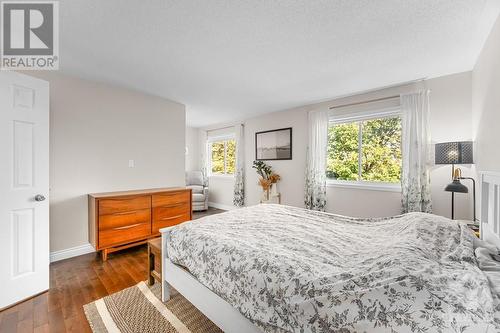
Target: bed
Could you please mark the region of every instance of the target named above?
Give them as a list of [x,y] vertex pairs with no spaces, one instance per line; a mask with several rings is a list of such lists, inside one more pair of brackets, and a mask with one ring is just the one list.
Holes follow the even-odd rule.
[[[163,298],[168,300],[170,285],[176,289],[225,332],[392,332],[485,332],[500,330],[499,305],[498,295],[492,292],[487,277],[476,265],[472,243],[474,236],[467,226],[435,215],[416,213],[381,219],[356,219],[280,205],[260,205],[223,213],[162,230],[163,279]],[[500,239],[499,198],[500,176],[493,174],[482,174],[482,235],[497,245]]]

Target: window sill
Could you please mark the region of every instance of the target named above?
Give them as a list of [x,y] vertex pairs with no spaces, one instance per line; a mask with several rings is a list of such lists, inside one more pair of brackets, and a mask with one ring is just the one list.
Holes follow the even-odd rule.
[[346,188],[354,189],[371,190],[378,191],[397,192],[401,192],[401,184],[384,183],[368,182],[349,181],[327,180],[327,187],[331,187]]
[[209,175],[209,178],[221,179],[225,179],[230,180],[234,179],[234,175],[230,174],[232,175],[224,174],[211,174],[213,175]]

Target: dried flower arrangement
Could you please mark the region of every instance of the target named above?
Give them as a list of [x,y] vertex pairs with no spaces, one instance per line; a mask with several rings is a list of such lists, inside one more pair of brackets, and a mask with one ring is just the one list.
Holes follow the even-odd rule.
[[260,176],[258,184],[261,186],[264,192],[269,198],[269,191],[272,185],[275,184],[281,180],[281,177],[277,174],[273,172],[271,167],[262,161],[254,161],[252,167],[256,169],[257,174]]

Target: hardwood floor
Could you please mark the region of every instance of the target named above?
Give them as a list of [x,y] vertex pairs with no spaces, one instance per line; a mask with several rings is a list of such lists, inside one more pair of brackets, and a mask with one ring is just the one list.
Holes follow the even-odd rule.
[[[98,254],[90,254],[68,259],[54,263],[50,265],[50,289],[44,293],[0,312],[0,333],[29,332],[48,332],[52,333],[65,332],[91,332],[83,311],[83,305],[136,284],[147,279],[147,249],[144,245],[118,252],[109,256],[107,261],[103,263]],[[207,211],[193,214],[194,219],[224,211],[211,208]]]

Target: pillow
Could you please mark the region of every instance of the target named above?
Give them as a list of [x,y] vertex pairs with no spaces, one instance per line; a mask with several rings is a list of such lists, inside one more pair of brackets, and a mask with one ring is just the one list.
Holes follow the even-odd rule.
[[491,255],[492,254],[497,254],[497,251],[490,251],[490,249],[482,247],[478,247],[475,251],[476,258],[478,262],[478,265],[481,270],[488,271],[499,271],[500,273],[500,262],[493,259]]
[[476,237],[474,237],[473,242],[473,248],[476,249],[480,247],[488,249],[491,253],[498,253],[498,249],[494,245],[487,242]]

